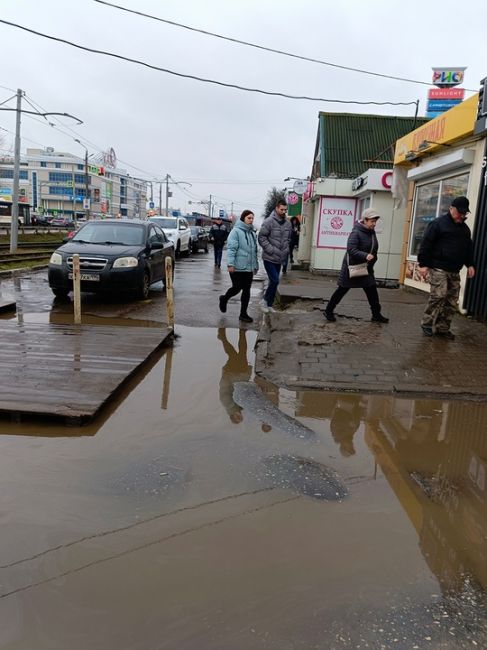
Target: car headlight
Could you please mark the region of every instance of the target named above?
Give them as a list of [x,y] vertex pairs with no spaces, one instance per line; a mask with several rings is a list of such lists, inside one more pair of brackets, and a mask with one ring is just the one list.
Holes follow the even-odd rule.
[[113,268],[120,268],[137,267],[138,265],[138,259],[134,257],[120,257],[115,260],[113,264]]
[[49,263],[53,265],[62,265],[63,261],[62,255],[56,252],[54,252],[51,256],[50,261]]

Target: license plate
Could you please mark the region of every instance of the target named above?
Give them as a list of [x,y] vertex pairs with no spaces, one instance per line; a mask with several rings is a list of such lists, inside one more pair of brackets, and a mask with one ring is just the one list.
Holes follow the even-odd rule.
[[[83,281],[99,281],[100,279],[100,275],[98,274],[93,274],[81,273],[80,276],[80,280]],[[69,279],[73,279],[73,273],[69,273],[68,276]]]

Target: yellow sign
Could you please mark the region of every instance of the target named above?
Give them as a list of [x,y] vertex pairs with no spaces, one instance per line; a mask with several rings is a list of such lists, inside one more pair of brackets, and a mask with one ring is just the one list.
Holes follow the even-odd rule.
[[[396,144],[394,164],[400,164],[406,161],[406,154],[411,153],[417,158],[426,153],[430,153],[436,149],[438,145],[445,144],[473,133],[477,113],[478,101],[478,93],[434,119],[399,139]],[[427,143],[424,150],[419,146],[423,143]]]

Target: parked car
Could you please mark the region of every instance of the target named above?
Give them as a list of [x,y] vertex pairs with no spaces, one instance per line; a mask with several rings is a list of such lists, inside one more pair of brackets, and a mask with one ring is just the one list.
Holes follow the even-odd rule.
[[152,216],[148,220],[158,225],[162,228],[167,236],[174,244],[176,255],[178,257],[183,253],[187,256],[191,251],[191,231],[188,223],[184,217],[174,217]]
[[208,253],[209,247],[209,238],[208,233],[203,227],[199,226],[190,226],[191,234],[191,249],[192,253],[196,253],[201,249],[203,249],[205,253]]
[[148,221],[132,220],[102,220],[87,222],[67,241],[51,255],[48,270],[49,285],[56,297],[66,297],[72,288],[73,266],[72,255],[76,253],[80,255],[81,291],[135,294],[137,298],[144,299],[148,297],[150,285],[161,280],[165,283],[165,259],[170,256],[174,264],[175,254],[174,246],[159,226]]
[[74,223],[72,219],[67,217],[57,217],[52,219],[51,220],[49,224],[49,225],[54,227],[67,228],[74,228]]

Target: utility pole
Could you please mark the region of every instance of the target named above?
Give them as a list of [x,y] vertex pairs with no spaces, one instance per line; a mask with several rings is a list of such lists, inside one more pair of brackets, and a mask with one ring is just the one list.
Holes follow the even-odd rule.
[[86,148],[85,155],[85,217],[87,222],[90,218],[90,207],[89,186],[88,163],[88,151]]
[[15,145],[14,146],[14,163],[13,180],[11,230],[10,235],[10,252],[13,253],[17,251],[18,243],[18,229],[19,207],[19,186],[20,164],[20,139],[21,117],[21,103],[23,92],[20,88],[17,91],[16,116]]
[[159,181],[159,215],[162,216],[162,181]]
[[170,216],[168,215],[169,199],[169,180],[170,176],[167,172],[166,177],[166,188],[165,207],[165,217]]
[[212,216],[212,196],[210,193],[209,198],[209,206],[208,211],[209,209],[209,213],[208,215],[211,220]]

